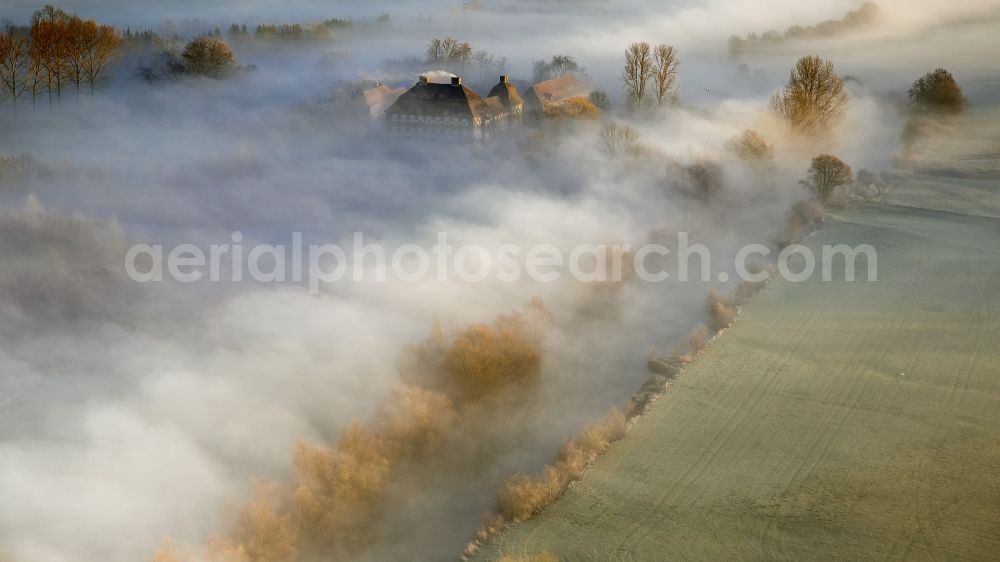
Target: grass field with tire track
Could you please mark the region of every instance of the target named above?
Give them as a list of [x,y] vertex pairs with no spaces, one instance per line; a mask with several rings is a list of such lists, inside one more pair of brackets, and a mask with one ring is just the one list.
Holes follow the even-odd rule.
[[[612,447],[568,493],[536,518],[515,526],[482,550],[476,561],[551,551],[562,560],[1000,560],[1000,219],[893,205],[873,205],[832,215],[823,229],[805,243],[815,250],[824,244],[872,244],[878,251],[878,282],[867,282],[866,268],[858,267],[856,282],[811,280],[800,284],[777,279],[753,299],[735,324],[680,377],[622,441]],[[995,208],[1000,197],[1000,182],[981,182],[979,196],[995,198],[986,207]],[[920,190],[934,178],[923,177]]]

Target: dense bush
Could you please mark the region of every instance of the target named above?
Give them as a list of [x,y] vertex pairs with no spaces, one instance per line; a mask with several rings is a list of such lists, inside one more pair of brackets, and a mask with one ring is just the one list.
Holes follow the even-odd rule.
[[939,68],[916,80],[908,92],[910,107],[915,111],[925,113],[955,114],[963,112],[967,104],[967,100],[952,74],[943,68]]
[[425,342],[411,349],[405,376],[417,384],[443,392],[460,403],[478,400],[495,394],[511,386],[524,387],[536,381],[541,367],[542,341],[548,322],[548,314],[540,301],[536,301],[527,310],[500,315],[491,323],[475,324],[461,329],[449,339],[438,327]]
[[731,325],[735,319],[737,314],[736,307],[732,300],[718,293],[714,290],[710,290],[706,302],[706,308],[710,321],[709,326],[713,332],[717,332]]
[[773,160],[774,156],[774,148],[760,134],[753,130],[747,129],[738,136],[727,143],[727,148],[744,161],[755,163]]
[[550,103],[544,104],[543,110],[543,114],[546,119],[564,120],[571,119],[581,119],[594,120],[600,117],[600,110],[586,97],[576,96],[554,103]]
[[185,72],[191,74],[214,78],[224,78],[230,76],[236,72],[237,66],[233,52],[222,38],[211,36],[204,36],[192,40],[186,45],[181,55]]
[[786,219],[785,229],[778,241],[778,245],[783,247],[793,243],[816,228],[823,220],[825,213],[823,205],[813,199],[808,199],[793,204],[788,213]]
[[[515,522],[522,521],[537,513],[564,493],[570,484],[581,477],[585,469],[601,455],[613,443],[623,438],[627,430],[626,418],[617,410],[613,410],[604,420],[587,428],[576,438],[566,442],[560,451],[554,463],[546,467],[541,474],[533,477],[521,474],[517,474],[508,479],[497,493],[497,513],[507,522]],[[488,521],[487,526],[496,526],[496,522]]]

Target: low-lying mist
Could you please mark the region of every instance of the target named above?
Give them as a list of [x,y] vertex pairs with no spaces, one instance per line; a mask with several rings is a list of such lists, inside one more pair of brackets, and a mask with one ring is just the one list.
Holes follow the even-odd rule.
[[[917,11],[910,2],[879,3],[881,21],[856,34],[780,42],[780,48],[731,57],[728,37],[841,18],[861,5],[842,1],[820,9],[789,2],[769,6],[724,0],[703,4],[482,2],[476,10],[445,2],[337,3],[321,12],[313,2],[290,2],[261,13],[248,3],[162,3],[147,15],[121,10],[127,3],[80,0],[62,7],[116,24],[150,28],[198,17],[206,28],[253,21],[310,21],[334,16],[393,17],[389,27],[345,33],[326,44],[233,46],[240,65],[254,65],[229,79],[141,80],[136,71],[153,53],[123,57],[109,82],[92,97],[64,93],[60,103],[0,107],[0,153],[25,156],[23,171],[0,179],[0,555],[16,561],[139,560],[215,556],[225,560],[440,560],[458,556],[494,505],[497,488],[514,472],[537,473],[564,441],[628,400],[647,378],[647,352],[677,348],[706,317],[705,295],[730,286],[720,281],[647,283],[631,277],[611,283],[428,279],[333,283],[312,295],[305,283],[133,281],[125,273],[125,254],[132,244],[226,244],[238,230],[245,244],[289,244],[295,231],[309,243],[351,245],[353,232],[389,249],[411,244],[429,248],[443,231],[453,247],[551,244],[567,254],[579,244],[675,244],[678,231],[711,249],[712,272],[731,272],[736,250],[749,243],[775,244],[790,206],[808,196],[799,183],[816,154],[832,152],[856,169],[884,170],[900,152],[902,92],[934,66],[947,66],[967,88],[971,105],[993,103],[996,79],[979,39],[996,30],[997,3],[966,1]],[[634,128],[638,143],[615,157],[600,144],[602,120],[536,125],[475,145],[391,136],[378,124],[330,101],[339,86],[365,78],[408,87],[418,79],[401,60],[423,57],[428,40],[450,35],[503,58],[515,83],[529,82],[534,60],[572,55],[615,106],[602,117]],[[768,112],[768,101],[799,56],[814,52],[834,61],[838,75],[849,75],[847,116],[830,137],[802,142]],[[625,112],[620,66],[630,41],[670,42],[680,51],[679,104],[638,117]],[[766,166],[751,165],[734,152],[732,142],[750,128],[772,145],[774,156]],[[245,548],[259,529],[268,528],[276,550],[254,554]],[[0,11],[24,24],[36,5],[17,0]]]

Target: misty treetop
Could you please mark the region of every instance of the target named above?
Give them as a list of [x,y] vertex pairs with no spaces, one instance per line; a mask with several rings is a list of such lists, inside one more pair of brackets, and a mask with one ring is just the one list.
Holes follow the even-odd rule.
[[960,87],[951,73],[941,67],[916,80],[908,92],[910,106],[915,112],[928,113],[956,114],[963,112],[968,102]]
[[847,107],[848,99],[842,79],[835,74],[833,63],[814,55],[801,57],[792,69],[786,86],[772,97],[771,102],[772,111],[780,118],[786,121],[794,132],[812,135],[824,134],[838,124],[843,117]]

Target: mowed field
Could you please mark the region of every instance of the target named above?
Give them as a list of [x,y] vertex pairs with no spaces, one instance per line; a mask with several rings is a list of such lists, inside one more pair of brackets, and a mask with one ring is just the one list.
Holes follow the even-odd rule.
[[[918,208],[920,193],[905,194],[907,205],[873,205],[831,216],[823,229],[805,243],[817,250],[822,244],[871,244],[878,250],[878,281],[869,283],[864,265],[856,270],[858,281],[775,281],[754,298],[737,321],[669,389],[623,440],[611,448],[567,494],[534,519],[515,526],[481,551],[476,560],[551,552],[563,560],[1000,560],[1000,218],[962,214],[972,197],[985,197],[984,208],[997,209],[1000,181],[980,181],[949,211],[947,195],[937,194],[932,210]],[[922,190],[948,189],[948,183],[934,184],[934,174],[910,178]],[[843,279],[842,268],[835,269],[834,279]]]

